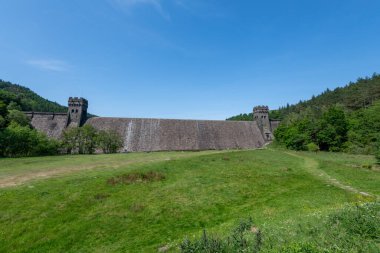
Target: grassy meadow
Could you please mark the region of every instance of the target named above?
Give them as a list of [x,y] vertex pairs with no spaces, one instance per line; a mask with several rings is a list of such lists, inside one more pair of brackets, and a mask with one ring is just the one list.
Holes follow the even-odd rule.
[[230,232],[239,220],[252,217],[255,225],[263,231],[264,243],[275,240],[278,245],[286,244],[295,238],[296,232],[300,225],[314,222],[349,205],[376,201],[380,194],[380,170],[372,156],[356,156],[338,153],[307,153],[268,148],[261,150],[236,151],[168,152],[102,155],[64,156],[9,159],[0,159],[0,252],[156,252],[163,247],[172,252],[178,251],[178,245],[186,238],[197,238],[204,229],[213,234],[224,235]]

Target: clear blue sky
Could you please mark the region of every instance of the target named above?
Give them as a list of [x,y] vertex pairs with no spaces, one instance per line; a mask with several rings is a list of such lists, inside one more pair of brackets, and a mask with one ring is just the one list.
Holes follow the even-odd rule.
[[254,105],[265,104],[274,108],[308,98],[328,88],[333,88],[380,71],[380,0],[261,0],[39,0],[0,0],[0,78],[29,87],[44,97],[65,105],[69,96],[83,96],[89,100],[90,112],[103,116],[222,119],[243,112],[250,112]]

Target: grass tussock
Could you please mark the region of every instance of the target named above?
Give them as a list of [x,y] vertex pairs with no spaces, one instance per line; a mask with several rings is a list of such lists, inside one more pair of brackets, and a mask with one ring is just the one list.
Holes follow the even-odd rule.
[[151,182],[162,181],[166,178],[164,174],[159,172],[150,171],[148,172],[135,172],[121,175],[113,177],[107,180],[107,183],[110,185],[126,184],[143,183],[147,183]]
[[100,200],[104,200],[111,196],[110,194],[102,193],[97,193],[99,194],[94,195],[94,199],[97,200],[102,201]]
[[180,247],[181,253],[201,253],[205,252],[212,253],[244,252],[259,252],[262,246],[262,232],[253,225],[252,219],[248,219],[246,220],[242,220],[234,230],[231,233],[227,238],[222,238],[215,236],[207,234],[205,229],[200,238],[193,241],[186,239],[181,243]]

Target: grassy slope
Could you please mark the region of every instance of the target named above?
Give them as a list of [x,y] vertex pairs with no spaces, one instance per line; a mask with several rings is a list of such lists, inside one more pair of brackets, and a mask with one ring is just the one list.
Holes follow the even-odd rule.
[[[354,187],[372,194],[379,194],[379,171],[362,169],[361,165],[374,162],[369,156],[352,156],[341,154],[330,154],[288,153],[277,150],[257,150],[253,151],[225,152],[213,154],[212,152],[178,153],[125,154],[98,156],[72,156],[37,158],[9,159],[0,160],[0,179],[3,180],[29,173],[64,169],[74,171],[48,179],[28,181],[16,187],[0,188],[0,252],[155,252],[159,246],[176,243],[187,235],[199,234],[204,226],[214,232],[225,233],[240,218],[252,216],[258,226],[266,229],[288,227],[303,219],[308,219],[317,213],[327,213],[349,202],[367,201],[373,198],[334,186],[314,172],[322,171],[336,178],[343,184],[352,183]],[[160,182],[140,183],[129,185],[108,185],[106,179],[132,171],[156,171],[165,174],[166,179]]]

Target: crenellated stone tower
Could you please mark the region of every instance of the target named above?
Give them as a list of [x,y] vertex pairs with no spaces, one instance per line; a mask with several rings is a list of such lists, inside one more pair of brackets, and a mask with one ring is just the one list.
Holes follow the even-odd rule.
[[68,121],[67,123],[68,127],[79,127],[81,126],[86,122],[87,118],[87,114],[88,102],[86,99],[82,98],[74,97],[70,97],[68,101]]
[[253,115],[254,119],[252,120],[256,121],[266,141],[270,141],[273,140],[273,136],[271,127],[271,123],[269,117],[269,107],[267,106],[257,106],[253,108]]

